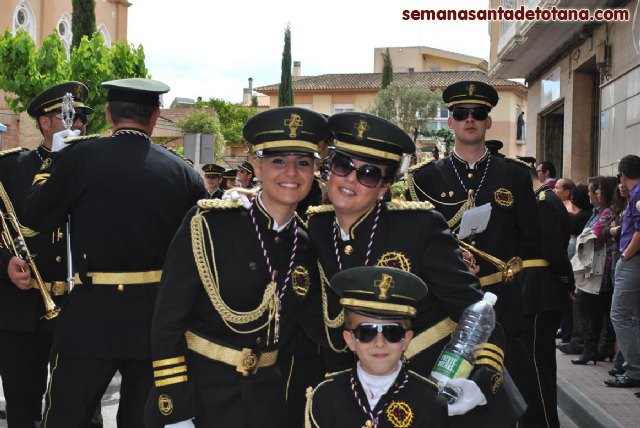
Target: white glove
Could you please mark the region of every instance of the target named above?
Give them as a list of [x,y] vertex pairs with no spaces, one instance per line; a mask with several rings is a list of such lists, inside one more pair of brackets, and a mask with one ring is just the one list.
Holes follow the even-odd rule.
[[457,378],[447,381],[446,386],[458,389],[459,393],[457,401],[453,404],[448,404],[448,415],[451,416],[462,415],[479,405],[486,405],[487,401],[486,398],[476,383],[468,379],[460,378]]
[[238,192],[234,190],[235,191],[225,192],[225,193],[222,198],[224,200],[231,200],[236,201],[240,200],[243,204],[246,209],[250,209],[251,207],[251,202],[247,196]]
[[67,138],[79,136],[81,132],[80,130],[67,130],[65,129],[54,134],[52,138],[52,151],[57,152],[67,147],[67,144],[64,142]]
[[188,419],[190,420],[187,420],[171,424],[169,424],[165,425],[165,428],[195,428],[195,426],[192,419]]

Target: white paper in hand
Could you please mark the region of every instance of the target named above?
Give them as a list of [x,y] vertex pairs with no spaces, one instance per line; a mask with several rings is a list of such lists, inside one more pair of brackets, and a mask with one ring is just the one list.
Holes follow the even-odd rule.
[[489,221],[491,213],[491,203],[486,203],[486,204],[476,207],[470,209],[465,212],[464,213],[461,220],[458,236],[459,239],[463,239],[473,234],[479,234],[485,230]]

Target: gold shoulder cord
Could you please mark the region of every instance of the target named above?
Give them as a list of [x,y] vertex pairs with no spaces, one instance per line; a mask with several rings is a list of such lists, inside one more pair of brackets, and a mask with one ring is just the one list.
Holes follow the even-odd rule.
[[[219,281],[215,256],[214,245],[210,228],[199,209],[191,221],[192,250],[200,278],[212,304],[230,330],[240,334],[248,334],[256,332],[268,326],[276,316],[279,303],[276,291],[276,284],[272,281],[268,284],[264,292],[262,301],[256,309],[248,312],[235,311],[225,304],[220,294]],[[241,325],[256,321],[268,311],[267,320],[259,326],[250,330],[239,330],[230,324]],[[203,224],[206,229],[211,251],[211,260],[208,259],[205,249],[206,244],[203,229]],[[214,272],[210,269],[214,266]]]
[[341,327],[344,323],[344,311],[342,308],[339,314],[333,319],[331,319],[329,314],[327,293],[325,287],[329,287],[329,282],[321,266],[320,262],[318,262],[318,266],[321,280],[321,287],[320,285],[322,299],[323,321],[326,336],[330,347],[334,352],[341,353],[346,352],[347,346],[340,349],[335,346],[332,341],[329,332],[329,328],[336,329]]
[[446,203],[446,202],[435,200],[437,199],[433,198],[423,190],[415,183],[413,175],[410,175],[408,185],[411,197],[415,201],[419,201],[416,191],[416,187],[427,198],[435,204],[439,204],[445,206],[453,206],[458,205],[462,203],[462,205],[453,217],[447,221],[447,223],[450,229],[453,229],[455,225],[459,222],[463,215],[469,208],[473,206],[473,203],[470,196],[465,200],[461,202]]
[[[0,181],[0,197],[6,209],[8,214],[13,215],[17,220],[17,216],[15,210],[4,187]],[[20,227],[22,235],[25,237],[34,237],[39,233],[21,225]]]

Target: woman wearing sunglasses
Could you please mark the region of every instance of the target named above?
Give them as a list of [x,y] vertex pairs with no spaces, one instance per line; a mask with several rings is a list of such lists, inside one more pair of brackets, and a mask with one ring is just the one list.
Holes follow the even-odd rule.
[[[429,286],[430,294],[418,304],[418,316],[412,324],[416,337],[405,353],[413,369],[424,376],[428,376],[440,352],[448,340],[462,311],[482,298],[477,278],[469,272],[463,260],[458,246],[442,216],[428,203],[383,203],[383,196],[393,181],[404,154],[411,154],[416,150],[413,141],[402,129],[383,119],[365,113],[341,113],[329,117],[329,126],[335,138],[326,190],[331,206],[312,207],[309,211],[309,234],[318,254],[321,269],[324,328],[331,347],[325,360],[329,372],[345,369],[353,365],[353,357],[349,354],[342,336],[343,314],[336,295],[329,289],[328,280],[339,271],[356,266],[391,266],[416,274]],[[495,375],[501,379],[504,354],[501,348],[501,328],[497,328],[490,344],[480,352],[476,367],[479,385],[485,396],[493,396],[490,378]],[[500,410],[508,416],[508,407]],[[514,415],[521,409],[513,409]]]
[[305,309],[313,295],[317,295],[317,267],[307,236],[294,214],[297,203],[307,195],[312,184],[317,145],[328,133],[326,118],[307,109],[288,107],[265,111],[248,120],[243,129],[244,138],[253,146],[255,174],[262,180],[262,187],[250,201],[203,200],[186,216],[169,249],[158,293],[152,328],[152,350],[155,381],[146,408],[147,427],[265,427],[280,428],[286,425],[285,380],[276,363],[278,353],[292,338],[301,320],[317,324],[319,315]]

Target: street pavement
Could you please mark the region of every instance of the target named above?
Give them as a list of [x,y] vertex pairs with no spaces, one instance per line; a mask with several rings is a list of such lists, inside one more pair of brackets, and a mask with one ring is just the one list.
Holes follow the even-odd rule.
[[[599,362],[595,365],[580,366],[571,364],[570,360],[576,356],[562,354],[557,350],[558,380],[558,409],[562,428],[629,428],[640,427],[640,399],[634,395],[640,388],[611,388],[604,385],[603,380],[610,377],[607,372],[613,365],[609,362]],[[119,395],[120,377],[117,373],[110,385],[102,400],[102,410],[104,421],[104,428],[116,428],[115,420]],[[0,388],[0,408],[4,408],[4,394]],[[0,428],[8,427],[5,420],[0,420]]]

